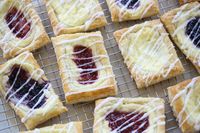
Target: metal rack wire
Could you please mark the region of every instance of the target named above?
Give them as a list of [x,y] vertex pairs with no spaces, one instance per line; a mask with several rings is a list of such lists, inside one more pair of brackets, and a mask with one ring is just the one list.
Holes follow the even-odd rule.
[[[119,23],[112,23],[110,18],[110,14],[107,6],[105,0],[100,0],[101,5],[108,21],[108,25],[106,27],[99,29],[102,33],[104,38],[106,48],[108,52],[113,69],[116,76],[116,80],[118,81],[119,97],[128,97],[151,96],[164,98],[166,102],[165,106],[166,124],[166,130],[171,133],[174,132],[178,133],[180,131],[173,115],[168,101],[167,96],[166,88],[179,82],[196,76],[197,72],[191,64],[191,63],[187,61],[182,53],[176,48],[178,55],[182,62],[186,70],[184,74],[178,76],[162,82],[158,84],[154,85],[142,90],[138,90],[135,83],[131,78],[127,68],[124,63],[118,47],[115,41],[113,36],[113,32],[124,27],[127,27],[144,21],[158,18],[159,16],[152,17],[147,19],[136,21],[127,22]],[[51,82],[56,92],[60,97],[64,104],[65,104],[64,93],[62,87],[55,55],[53,46],[50,44],[34,52],[35,57],[45,72],[46,75]],[[94,102],[85,103],[73,105],[66,105],[68,107],[69,111],[65,113],[58,117],[52,119],[39,126],[41,127],[54,124],[55,123],[65,123],[71,121],[76,121],[78,120],[83,121],[84,133],[92,133],[93,116]],[[24,126],[20,121],[18,117],[5,101],[2,96],[0,99],[0,133],[13,133],[26,130]],[[47,13],[46,9],[41,0],[33,0],[33,4],[38,12],[40,16],[48,34],[50,37],[54,36]],[[178,6],[177,0],[159,0],[160,8],[162,14],[167,11]],[[2,53],[0,53],[0,62],[1,64],[6,61],[2,58]]]

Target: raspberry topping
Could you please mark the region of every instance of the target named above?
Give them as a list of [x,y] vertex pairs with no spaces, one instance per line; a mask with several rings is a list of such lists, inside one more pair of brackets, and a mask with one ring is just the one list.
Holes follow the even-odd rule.
[[97,81],[98,75],[98,71],[93,69],[96,69],[96,65],[92,57],[93,57],[92,53],[92,49],[86,47],[81,45],[78,45],[74,47],[74,52],[73,57],[74,55],[73,61],[76,63],[77,67],[82,69],[82,72],[80,73],[80,77],[78,81],[81,84],[91,84],[95,82],[96,79]]
[[193,43],[196,47],[200,48],[200,17],[194,17],[194,18],[190,20],[187,24],[185,32],[193,42]]
[[31,24],[29,21],[28,23],[26,18],[25,18],[23,13],[15,7],[11,7],[8,11],[8,12],[5,17],[6,23],[7,21],[8,26],[10,29],[11,31],[12,29],[12,33],[16,35],[16,37],[20,38],[24,38],[30,30]]
[[140,3],[140,1],[138,0],[116,0],[116,2],[120,2],[118,3],[124,6],[126,6],[127,9],[134,9],[138,7],[139,7]]
[[109,127],[113,130],[111,131],[115,130],[118,133],[130,133],[134,132],[137,133],[141,133],[147,129],[149,125],[149,120],[148,116],[144,116],[145,113],[133,112],[125,112],[115,111],[108,114],[105,119],[109,122]]
[[43,91],[48,88],[48,82],[46,81],[42,82],[44,83],[39,83],[39,82],[35,80],[30,78],[30,74],[19,66],[18,65],[14,65],[11,70],[11,72],[9,76],[8,85],[12,88],[6,97],[7,100],[9,97],[9,100],[13,98],[14,99],[18,99],[18,101],[22,99],[25,95],[24,101],[23,99],[22,104],[26,105],[30,108],[40,108],[46,101],[46,97],[44,96],[43,98],[42,96],[44,92]]

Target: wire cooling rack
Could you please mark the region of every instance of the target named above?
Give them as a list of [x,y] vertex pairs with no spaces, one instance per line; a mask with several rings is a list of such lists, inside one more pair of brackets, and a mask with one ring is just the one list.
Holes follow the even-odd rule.
[[[159,16],[149,18],[138,21],[134,21],[118,23],[112,23],[111,20],[109,11],[105,1],[104,0],[100,0],[101,5],[108,21],[108,25],[104,27],[99,29],[102,33],[104,38],[106,48],[108,52],[114,72],[116,76],[116,80],[118,81],[119,97],[137,97],[142,96],[146,97],[150,96],[163,98],[165,101],[166,128],[166,131],[170,133],[179,133],[180,130],[170,108],[167,96],[166,88],[177,83],[190,78],[197,76],[197,72],[191,64],[180,51],[176,48],[178,55],[182,62],[185,69],[185,73],[176,77],[162,82],[158,84],[154,85],[142,90],[137,90],[135,82],[131,78],[129,72],[124,63],[118,47],[115,41],[113,36],[113,32],[119,29],[133,25],[144,21],[158,18]],[[67,113],[61,114],[61,116],[53,118],[45,123],[39,126],[40,127],[51,125],[57,123],[66,123],[72,121],[83,121],[84,133],[92,133],[93,118],[94,102],[88,102],[80,104],[72,105],[66,105],[69,110]],[[56,58],[52,44],[50,44],[34,52],[34,55],[37,60],[46,74],[46,75],[51,82],[56,92],[60,97],[64,104],[65,104],[64,94],[59,74]],[[26,129],[18,117],[1,96],[0,101],[0,133],[14,133],[26,130]],[[54,36],[47,13],[46,9],[41,0],[33,0],[33,4],[38,12],[40,16],[48,34],[50,37]],[[159,0],[161,15],[165,12],[178,6],[177,0]],[[2,58],[2,52],[0,52],[0,62],[1,64],[6,61]]]

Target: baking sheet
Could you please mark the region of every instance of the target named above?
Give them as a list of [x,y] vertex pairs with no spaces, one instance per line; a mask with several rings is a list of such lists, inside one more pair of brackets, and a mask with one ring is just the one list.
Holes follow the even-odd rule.
[[[189,61],[185,57],[180,51],[176,48],[178,55],[182,62],[185,69],[185,73],[176,77],[159,83],[142,90],[137,90],[135,82],[131,78],[128,70],[123,62],[123,59],[120,52],[115,40],[114,41],[113,32],[119,29],[143,22],[143,21],[155,19],[159,17],[159,15],[149,18],[137,21],[133,21],[118,23],[112,23],[111,20],[109,11],[105,0],[100,0],[101,5],[108,21],[108,26],[98,29],[102,32],[104,39],[106,48],[108,52],[118,84],[119,93],[118,96],[121,97],[136,97],[143,96],[147,97],[150,96],[163,98],[165,101],[166,128],[166,131],[170,133],[179,133],[180,130],[174,117],[168,101],[166,88],[177,83],[190,78],[194,77],[198,75],[196,71]],[[62,87],[55,55],[52,44],[50,44],[34,52],[34,55],[38,62],[41,66],[49,80],[51,81],[56,92],[60,97],[60,98],[69,110],[68,112],[61,115],[50,120],[39,126],[40,127],[51,125],[57,123],[64,123],[72,121],[83,121],[84,133],[92,133],[93,118],[94,102],[89,102],[80,104],[70,105],[65,104],[64,93]],[[26,130],[26,129],[18,117],[1,96],[0,99],[0,133],[13,133]],[[54,36],[48,17],[45,7],[40,0],[33,0],[33,4],[38,12],[47,31],[49,36]],[[176,8],[178,4],[177,0],[159,0],[160,7],[161,11],[160,15],[164,13],[171,9]],[[2,52],[0,52],[0,64],[6,61],[2,57]]]

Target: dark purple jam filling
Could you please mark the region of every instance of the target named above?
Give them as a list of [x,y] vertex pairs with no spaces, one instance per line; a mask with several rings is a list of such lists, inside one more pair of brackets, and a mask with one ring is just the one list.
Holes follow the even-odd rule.
[[120,2],[117,4],[122,5],[127,7],[127,9],[135,9],[139,7],[140,3],[140,1],[138,0],[116,0],[116,2]]
[[187,23],[187,24],[185,32],[193,42],[193,43],[196,47],[200,48],[200,17],[196,17],[192,19]]
[[141,133],[147,129],[149,125],[149,118],[144,116],[145,113],[133,112],[125,112],[115,111],[108,114],[105,119],[109,122],[109,126],[112,130],[117,130],[117,133],[132,133],[133,131],[137,133]]
[[[37,103],[44,92],[43,91],[48,88],[48,82],[46,81],[42,82],[44,83],[39,83],[39,82],[33,79],[30,79],[30,75],[27,71],[23,69],[19,66],[18,65],[14,65],[11,70],[11,72],[9,76],[8,84],[10,87],[13,86],[11,90],[6,97],[7,100],[9,97],[9,100],[13,98],[16,99],[17,97],[18,101],[23,98],[26,94],[28,94],[24,100],[23,100],[22,104],[26,105],[30,108],[40,108],[46,101],[46,97],[43,97],[39,103]],[[16,94],[10,97],[13,93],[15,93],[16,91]],[[22,87],[21,89],[19,88]]]
[[22,12],[15,7],[11,7],[5,17],[6,23],[7,21],[8,26],[10,29],[11,31],[12,29],[12,33],[16,35],[16,37],[20,38],[24,38],[30,30],[31,24],[32,23],[28,23],[26,18],[24,16],[23,12]]
[[77,67],[82,69],[82,72],[80,73],[80,77],[78,81],[81,84],[91,84],[95,82],[98,78],[98,72],[99,71],[95,70],[92,69],[96,69],[96,67],[95,63],[93,59],[92,49],[86,47],[81,45],[77,45],[76,47],[75,45],[73,52],[74,52],[73,57],[74,55],[73,61],[76,63]]

